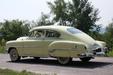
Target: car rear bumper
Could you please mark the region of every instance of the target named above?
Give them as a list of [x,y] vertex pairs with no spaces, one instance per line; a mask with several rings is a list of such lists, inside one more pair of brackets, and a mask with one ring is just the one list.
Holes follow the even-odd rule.
[[108,50],[108,48],[106,47],[102,48],[99,48],[95,50],[93,50],[94,55],[98,55],[97,56],[99,55],[102,56],[106,55],[105,54]]
[[99,48],[95,50],[84,52],[86,53],[82,53],[78,56],[81,58],[87,57],[91,57],[94,58],[96,56],[104,56],[107,50],[108,50],[107,47],[103,47],[105,48]]

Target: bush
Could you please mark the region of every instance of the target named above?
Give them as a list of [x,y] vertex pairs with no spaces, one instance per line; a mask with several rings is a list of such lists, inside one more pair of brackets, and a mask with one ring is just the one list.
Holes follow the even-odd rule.
[[107,56],[112,57],[113,57],[113,49],[107,53]]
[[4,46],[0,46],[0,53],[5,53],[5,47]]
[[0,42],[0,53],[4,53],[5,51],[5,43],[6,43],[5,39],[2,39]]
[[5,46],[6,40],[4,39],[3,38],[0,42],[1,47],[2,46]]

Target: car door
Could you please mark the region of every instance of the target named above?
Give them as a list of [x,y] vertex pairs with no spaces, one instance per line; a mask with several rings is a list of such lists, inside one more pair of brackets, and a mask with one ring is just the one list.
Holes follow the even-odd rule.
[[44,30],[39,30],[33,31],[33,36],[31,37],[28,38],[30,39],[24,40],[24,51],[25,55],[30,56],[44,57],[48,57],[49,56],[49,52],[48,47],[50,44],[51,43],[56,40],[57,40],[59,39],[55,36],[58,36],[59,38],[58,34],[56,35],[55,31],[49,30],[45,29],[47,30],[43,29]]
[[43,48],[46,48],[43,50],[47,51],[47,52],[49,56],[49,50],[50,52],[49,47],[49,45],[53,42],[60,40],[62,40],[58,37],[60,37],[60,33],[58,33],[58,32],[54,30],[49,29],[45,31],[46,33],[45,32],[45,37],[43,41],[43,43],[47,46]]
[[35,30],[31,33],[34,35],[28,36],[30,37],[26,40],[24,40],[24,53],[23,51],[24,55],[29,56],[43,57],[47,57],[47,51],[44,50],[48,48],[47,47],[45,43],[44,42],[45,33],[44,30]]

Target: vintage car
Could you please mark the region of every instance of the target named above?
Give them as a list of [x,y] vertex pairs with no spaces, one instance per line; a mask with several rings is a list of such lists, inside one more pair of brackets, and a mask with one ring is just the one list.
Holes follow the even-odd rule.
[[83,32],[78,29],[72,27],[66,26],[55,26],[53,25],[49,26],[42,26],[36,27],[30,30],[30,34],[29,36],[17,38],[16,40],[12,41],[8,41],[6,44],[6,48],[8,53],[9,53],[12,62],[20,60],[21,57],[34,57],[36,59],[48,57],[58,58],[57,59],[60,64],[66,64],[73,60],[71,59],[73,58],[77,58],[77,57],[81,59],[81,61],[86,62],[93,58],[94,58],[94,56],[98,54],[103,55],[106,48],[106,43],[101,41],[97,41],[90,37],[90,36]]

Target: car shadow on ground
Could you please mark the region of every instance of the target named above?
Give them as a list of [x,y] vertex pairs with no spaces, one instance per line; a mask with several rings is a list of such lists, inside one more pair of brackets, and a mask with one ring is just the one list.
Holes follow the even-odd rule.
[[93,61],[87,62],[82,62],[78,60],[70,62],[70,64],[64,65],[59,64],[57,60],[53,59],[37,59],[39,60],[33,59],[23,59],[17,62],[14,62],[8,61],[8,63],[22,63],[20,64],[25,63],[23,64],[28,64],[33,65],[31,64],[39,65],[43,65],[47,66],[45,65],[54,66],[66,67],[75,68],[87,68],[91,69],[95,68],[99,68],[107,66],[109,66],[113,65],[113,63],[109,62]]

